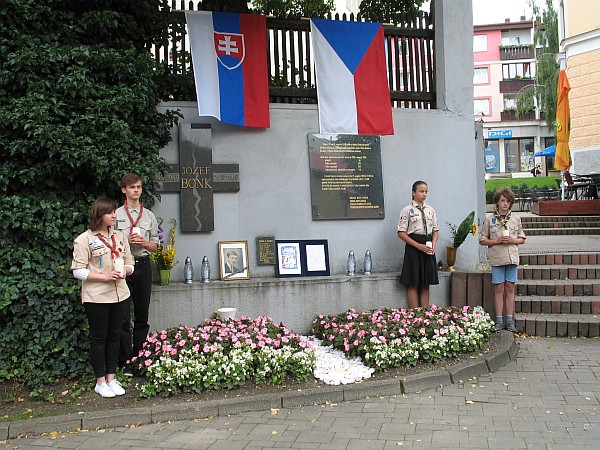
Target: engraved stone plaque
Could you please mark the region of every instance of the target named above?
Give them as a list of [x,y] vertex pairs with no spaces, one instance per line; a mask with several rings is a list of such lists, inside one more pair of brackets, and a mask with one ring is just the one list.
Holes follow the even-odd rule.
[[180,219],[182,232],[205,231],[214,231],[213,194],[212,149],[212,137],[210,127],[197,124],[179,124],[180,139],[179,170],[180,178],[181,200]]

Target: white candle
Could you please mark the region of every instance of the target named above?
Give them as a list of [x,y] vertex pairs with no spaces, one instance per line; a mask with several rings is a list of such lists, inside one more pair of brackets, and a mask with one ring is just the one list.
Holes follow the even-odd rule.
[[502,232],[503,237],[508,237],[510,235],[510,231],[506,229],[505,228]]
[[137,234],[141,236],[141,231],[140,227],[139,227],[135,226],[137,227],[132,227],[131,234]]
[[113,264],[113,269],[121,274],[121,276],[125,276],[124,261],[122,258],[115,258]]
[[425,245],[430,248],[434,247],[433,246],[433,245],[432,241],[426,241],[426,244]]

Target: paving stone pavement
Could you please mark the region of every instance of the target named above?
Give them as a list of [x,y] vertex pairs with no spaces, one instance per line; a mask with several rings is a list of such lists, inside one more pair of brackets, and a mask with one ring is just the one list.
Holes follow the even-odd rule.
[[322,405],[238,414],[233,416],[160,423],[132,428],[119,428],[2,441],[0,446],[12,449],[66,448],[99,449],[109,448],[113,450],[145,448],[178,449],[354,449],[393,449],[409,447],[449,449],[479,448],[484,449],[512,448],[551,449],[598,449],[600,437],[600,342],[595,339],[573,338],[518,338],[520,353],[496,372],[466,382],[423,391],[417,394],[386,396]]

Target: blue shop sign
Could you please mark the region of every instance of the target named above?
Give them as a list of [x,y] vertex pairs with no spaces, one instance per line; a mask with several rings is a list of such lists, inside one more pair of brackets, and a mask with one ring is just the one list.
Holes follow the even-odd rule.
[[488,139],[513,138],[512,137],[512,130],[489,130],[488,133]]

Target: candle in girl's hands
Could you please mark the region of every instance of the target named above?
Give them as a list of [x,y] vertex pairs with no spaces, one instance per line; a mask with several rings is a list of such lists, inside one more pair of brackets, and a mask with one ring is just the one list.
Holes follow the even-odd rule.
[[504,237],[508,237],[510,235],[510,231],[505,229],[502,232],[502,236]]
[[113,264],[113,269],[121,274],[121,276],[125,276],[124,261],[122,258],[115,258]]
[[433,245],[432,241],[426,241],[425,245],[429,248],[432,248],[433,246]]
[[135,226],[137,227],[132,227],[131,234],[136,234],[141,235],[141,231],[140,227],[139,227]]

